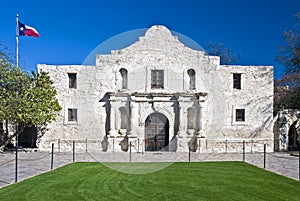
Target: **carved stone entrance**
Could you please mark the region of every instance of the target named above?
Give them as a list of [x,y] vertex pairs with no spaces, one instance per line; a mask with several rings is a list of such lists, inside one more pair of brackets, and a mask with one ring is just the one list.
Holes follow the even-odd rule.
[[274,124],[274,150],[277,151],[294,151],[298,149],[299,149],[300,131],[300,111],[298,110],[283,110],[278,113],[278,117],[275,123]]
[[148,151],[157,151],[161,150],[168,151],[169,137],[169,121],[166,116],[160,113],[153,113],[148,116],[145,122],[145,150]]

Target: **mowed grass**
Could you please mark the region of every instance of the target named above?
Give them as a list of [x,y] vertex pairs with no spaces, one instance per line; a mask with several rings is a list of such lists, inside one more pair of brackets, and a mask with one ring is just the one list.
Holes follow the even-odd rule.
[[[179,200],[252,200],[300,200],[300,182],[264,170],[242,162],[204,162],[202,163],[175,163],[159,171],[146,174],[128,174],[115,171],[100,163],[74,163],[20,182],[0,189],[0,200],[19,200],[17,201],[27,200],[34,201],[51,200],[68,200],[72,201],[79,200]],[[115,165],[125,166],[130,169],[136,166],[147,165],[147,163],[116,163]]]

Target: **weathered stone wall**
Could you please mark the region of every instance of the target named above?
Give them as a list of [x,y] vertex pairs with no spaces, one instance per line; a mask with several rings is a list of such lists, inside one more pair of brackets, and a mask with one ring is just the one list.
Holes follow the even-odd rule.
[[[54,81],[54,85],[57,91],[59,103],[63,108],[56,120],[48,126],[49,129],[42,138],[38,148],[43,149],[49,149],[52,142],[57,142],[64,139],[75,140],[88,138],[89,139],[99,139],[103,138],[105,118],[105,111],[103,108],[103,103],[99,102],[101,97],[102,87],[102,80],[100,79],[102,75],[102,71],[100,68],[93,66],[78,66],[74,65],[68,66],[38,65],[38,69],[49,73],[50,77]],[[76,108],[78,111],[78,120],[75,122],[68,122],[68,108]],[[69,89],[69,82],[68,73],[77,73],[77,85],[76,89]]]
[[[223,84],[223,88],[225,95],[224,107],[225,109],[224,119],[222,133],[219,137],[228,138],[264,139],[273,140],[273,114],[272,116],[273,108],[273,67],[269,66],[220,66],[219,70],[221,79]],[[234,116],[235,109],[245,109],[245,122],[236,122]],[[233,73],[241,73],[241,89],[233,89]]]
[[[230,66],[220,65],[219,57],[207,56],[204,52],[193,50],[185,46],[164,26],[153,26],[135,43],[128,47],[121,50],[115,50],[109,55],[96,55],[96,66],[66,65],[61,66],[47,65],[38,65],[38,69],[49,73],[58,92],[58,98],[63,109],[56,121],[49,125],[49,131],[43,136],[39,149],[49,149],[52,142],[66,139],[71,140],[96,139],[100,142],[104,140],[107,144],[107,151],[120,151],[119,141],[123,140],[124,133],[130,133],[129,141],[139,142],[139,146],[143,146],[145,122],[148,115],[154,112],[159,112],[165,115],[170,121],[170,141],[173,137],[178,136],[178,151],[188,151],[187,143],[193,135],[191,131],[201,137],[201,142],[210,145],[201,147],[201,152],[208,152],[214,150],[224,151],[223,148],[212,148],[216,147],[224,147],[227,140],[252,140],[261,142],[257,146],[253,145],[253,149],[260,146],[262,140],[268,142],[268,152],[273,150],[272,114],[273,96],[273,67],[263,66]],[[164,70],[164,89],[151,89],[151,70]],[[187,111],[190,107],[195,108],[197,120],[195,132],[187,129]],[[131,125],[124,132],[120,128],[120,106],[128,110],[128,118]],[[78,108],[78,122],[67,122],[67,115],[68,108]],[[242,89],[233,89],[233,73],[242,73]],[[235,109],[246,109],[246,122],[235,122]],[[77,73],[77,89],[69,89],[68,83],[68,73]],[[120,68],[125,68],[128,72],[128,89],[122,89],[122,77],[120,73]],[[189,81],[188,69],[195,70],[196,87],[192,91],[189,87]],[[218,140],[221,141],[214,146],[206,141]],[[178,104],[174,110],[174,96]],[[238,150],[232,147],[231,151]],[[140,96],[133,94],[146,94]]]

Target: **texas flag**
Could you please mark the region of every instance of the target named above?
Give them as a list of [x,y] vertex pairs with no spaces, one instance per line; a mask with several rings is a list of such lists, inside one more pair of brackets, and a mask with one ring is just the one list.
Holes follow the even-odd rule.
[[38,37],[40,36],[36,29],[27,25],[25,25],[19,21],[18,22],[18,27],[19,35],[22,36],[29,36]]

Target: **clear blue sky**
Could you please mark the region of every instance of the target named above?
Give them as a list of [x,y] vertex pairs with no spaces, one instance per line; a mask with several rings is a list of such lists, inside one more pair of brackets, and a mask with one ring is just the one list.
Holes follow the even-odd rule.
[[33,0],[7,0],[1,3],[0,22],[0,42],[8,46],[13,57],[15,49],[15,16],[18,12],[20,21],[37,29],[41,36],[40,38],[26,37],[20,37],[19,43],[20,65],[26,71],[35,70],[38,63],[53,64],[82,64],[89,53],[101,43],[118,34],[135,29],[148,28],[155,24],[161,24],[192,39],[204,47],[209,42],[220,42],[231,48],[234,53],[242,55],[239,65],[275,65],[275,78],[279,78],[284,73],[284,67],[273,60],[278,53],[278,46],[284,43],[282,35],[283,31],[295,27],[296,21],[294,14],[300,11],[300,0],[294,0],[53,0],[49,1]]

